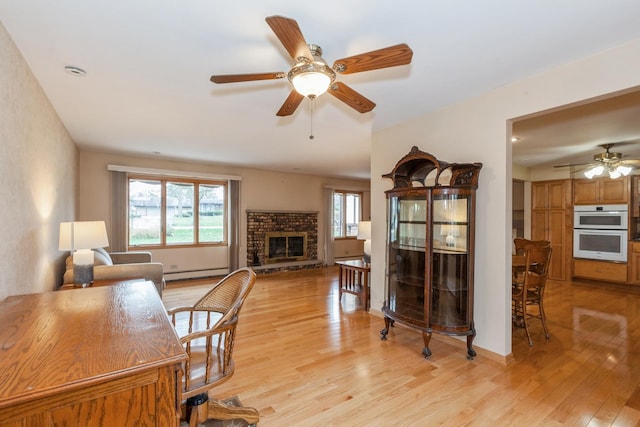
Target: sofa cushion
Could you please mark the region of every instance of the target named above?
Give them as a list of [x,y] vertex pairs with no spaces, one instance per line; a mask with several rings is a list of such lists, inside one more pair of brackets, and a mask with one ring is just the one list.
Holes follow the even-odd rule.
[[110,256],[106,251],[104,248],[96,248],[98,249],[93,249],[94,253],[94,265],[109,265],[109,266],[113,265],[113,262]]
[[[106,265],[110,266],[114,264],[109,254],[102,247],[97,249],[93,249],[94,255],[94,266],[101,265]],[[73,269],[73,256],[71,253],[66,259],[66,270],[68,271]]]

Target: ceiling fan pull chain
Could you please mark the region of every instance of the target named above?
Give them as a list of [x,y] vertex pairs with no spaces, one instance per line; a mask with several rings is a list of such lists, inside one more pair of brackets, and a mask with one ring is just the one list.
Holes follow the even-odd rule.
[[315,97],[309,99],[310,117],[310,132],[309,139],[312,140],[314,139],[313,130],[313,119],[314,105]]

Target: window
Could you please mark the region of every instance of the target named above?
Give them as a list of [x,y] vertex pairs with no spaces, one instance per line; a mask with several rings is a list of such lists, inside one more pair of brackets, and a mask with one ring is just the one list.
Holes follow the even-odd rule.
[[130,176],[129,181],[129,217],[128,226],[129,246],[148,246],[163,247],[208,244],[226,244],[226,182],[221,182],[179,179],[169,179],[141,176]]
[[333,234],[334,238],[356,237],[358,230],[358,224],[360,220],[361,206],[361,193],[357,193],[335,190],[333,197]]

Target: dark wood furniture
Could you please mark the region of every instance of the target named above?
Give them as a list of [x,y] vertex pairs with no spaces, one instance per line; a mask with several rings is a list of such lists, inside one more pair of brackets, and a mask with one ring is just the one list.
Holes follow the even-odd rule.
[[392,172],[383,176],[393,180],[394,188],[386,192],[388,204],[387,261],[385,300],[382,310],[385,317],[385,327],[381,331],[381,338],[386,339],[391,326],[397,321],[422,331],[424,344],[422,355],[430,357],[429,341],[433,332],[467,337],[467,358],[473,358],[476,354],[471,345],[476,334],[473,321],[474,279],[475,192],[482,163],[469,163],[459,164],[440,161],[430,154],[413,147],[411,151],[398,162]]
[[353,294],[357,296],[364,309],[368,312],[370,305],[369,280],[370,270],[370,264],[360,260],[348,260],[344,261],[337,261],[336,263],[339,267],[339,302],[341,300],[343,293]]
[[0,422],[1,427],[87,426],[91,427],[130,426],[177,426],[180,400],[181,363],[187,358],[152,281],[140,285],[128,284],[92,288],[67,292],[52,292],[9,297],[0,303]]
[[192,426],[197,426],[209,419],[225,420],[242,419],[249,424],[256,424],[259,420],[259,413],[255,408],[230,406],[218,400],[209,399],[207,392],[227,380],[233,375],[235,367],[233,357],[236,329],[240,311],[256,280],[256,273],[251,268],[241,268],[229,274],[217,283],[193,305],[171,308],[167,313],[186,350],[188,358],[184,366],[184,375],[182,383],[182,398],[186,399],[181,416]]

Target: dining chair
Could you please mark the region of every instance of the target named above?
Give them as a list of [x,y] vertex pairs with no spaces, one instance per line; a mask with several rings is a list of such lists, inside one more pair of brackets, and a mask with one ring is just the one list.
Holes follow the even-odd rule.
[[526,246],[531,245],[542,246],[546,246],[550,245],[550,241],[546,240],[531,240],[519,237],[514,239],[514,244],[516,251],[516,255],[524,255],[524,250]]
[[[547,341],[550,337],[546,323],[543,300],[545,287],[547,278],[552,249],[550,244],[545,245],[541,244],[528,244],[523,247],[525,259],[525,266],[523,272],[514,277],[512,285],[512,305],[514,324],[524,327],[530,347],[533,343],[529,328],[529,318],[535,318],[541,321]],[[527,308],[531,306],[537,306],[537,311],[531,311]]]
[[190,427],[195,427],[209,419],[223,420],[242,419],[251,425],[259,421],[259,413],[255,408],[231,406],[217,399],[209,399],[208,393],[218,385],[227,380],[233,375],[235,367],[233,357],[236,329],[240,311],[256,280],[256,273],[251,268],[242,268],[227,275],[215,285],[193,305],[176,307],[167,311],[188,357],[183,367],[182,390],[183,403],[180,417],[188,422]]
[[[524,257],[525,251],[526,246],[530,245],[541,246],[549,246],[551,245],[550,241],[546,240],[531,240],[519,237],[514,239],[515,257]],[[521,282],[521,277],[519,280],[517,276],[524,271],[524,267],[513,267],[513,278],[512,283]]]

